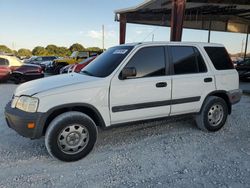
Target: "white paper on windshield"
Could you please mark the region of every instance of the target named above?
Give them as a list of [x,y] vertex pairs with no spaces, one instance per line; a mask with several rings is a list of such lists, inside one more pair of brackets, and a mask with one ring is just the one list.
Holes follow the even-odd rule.
[[129,50],[125,49],[118,49],[120,50],[116,50],[112,53],[115,54],[124,54]]

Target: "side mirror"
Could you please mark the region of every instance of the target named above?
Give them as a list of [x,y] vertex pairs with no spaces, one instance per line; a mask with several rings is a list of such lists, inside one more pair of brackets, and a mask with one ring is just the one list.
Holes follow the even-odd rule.
[[130,77],[135,77],[137,75],[136,68],[134,67],[127,67],[125,68],[121,71],[120,78],[123,80]]

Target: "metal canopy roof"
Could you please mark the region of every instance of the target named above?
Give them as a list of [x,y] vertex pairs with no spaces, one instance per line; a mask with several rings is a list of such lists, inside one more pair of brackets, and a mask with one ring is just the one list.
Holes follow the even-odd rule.
[[[248,33],[248,28],[250,25],[250,0],[186,0],[186,5],[184,21],[184,28],[196,29],[207,30],[222,31],[244,33]],[[150,25],[164,26],[171,27],[171,20],[172,0],[146,0],[141,4],[135,7],[115,11],[116,15],[116,21],[120,21],[120,16],[124,14],[127,23],[143,24]]]

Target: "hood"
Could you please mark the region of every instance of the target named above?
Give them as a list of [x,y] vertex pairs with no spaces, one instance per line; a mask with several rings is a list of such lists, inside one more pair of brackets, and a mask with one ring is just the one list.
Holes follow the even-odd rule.
[[27,95],[30,96],[43,92],[54,89],[63,87],[80,83],[88,82],[93,81],[98,79],[97,77],[93,77],[85,75],[74,73],[70,74],[65,74],[39,79],[22,84],[17,88],[15,92],[15,96]]

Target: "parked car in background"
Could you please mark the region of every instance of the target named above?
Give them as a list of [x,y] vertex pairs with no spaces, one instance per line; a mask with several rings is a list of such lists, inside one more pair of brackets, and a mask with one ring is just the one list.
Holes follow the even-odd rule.
[[241,62],[236,65],[236,70],[237,70],[239,74],[239,78],[242,80],[245,80],[250,79],[250,59],[246,59],[246,60]]
[[14,56],[0,55],[0,62],[1,62],[0,64],[4,66],[8,66],[9,67],[11,71],[13,71],[19,67],[23,65],[23,61],[22,63],[21,60]]
[[86,59],[79,63],[74,64],[65,66],[66,67],[61,68],[60,73],[61,74],[73,72],[79,73],[82,69],[94,60],[97,56],[92,56],[94,57],[90,57]]
[[99,54],[101,54],[101,52],[90,52],[86,51],[80,52],[77,51],[73,52],[71,56],[67,58],[63,58],[54,60],[50,67],[48,71],[55,74],[59,74],[62,67],[66,67],[64,66],[75,64],[80,62],[88,58],[89,57],[95,56]]
[[54,60],[58,58],[57,56],[38,56],[34,58],[33,58],[25,63],[40,65],[41,66],[43,70],[45,70],[48,64],[52,62]]
[[51,61],[52,61],[58,58],[57,56],[37,56],[37,57],[33,59],[28,62],[30,64],[38,64],[38,65],[42,63],[42,62]]
[[2,65],[0,61],[0,82],[3,82],[9,79],[11,73],[11,69],[7,66],[6,65]]
[[18,68],[14,71],[12,73],[10,76],[10,80],[14,81],[17,84],[24,83],[22,82],[30,81],[35,79],[42,78],[44,77],[44,73],[41,67],[41,66],[33,64],[25,64]]
[[27,64],[31,62],[35,59],[37,58],[37,56],[33,56],[27,59],[24,59],[23,62]]
[[12,72],[18,68],[24,64],[19,60],[19,59],[14,56],[2,55],[0,55],[0,81],[4,81],[8,80]]

